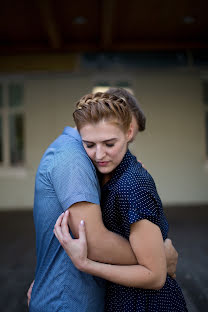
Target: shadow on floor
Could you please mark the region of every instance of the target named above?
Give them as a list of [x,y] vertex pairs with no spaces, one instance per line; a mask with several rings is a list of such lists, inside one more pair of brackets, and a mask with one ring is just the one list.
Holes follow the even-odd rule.
[[[170,227],[169,237],[172,239],[175,246],[179,253],[179,260],[177,270],[177,280],[182,288],[188,306],[189,312],[206,312],[208,308],[208,272],[207,268],[208,260],[208,207],[193,207],[189,208],[183,207],[168,207],[165,211],[169,221]],[[35,238],[32,211],[15,211],[13,212],[0,212],[0,248],[1,252],[0,263],[0,283],[1,287],[0,306],[0,311],[5,312],[23,312],[28,311],[27,307],[26,296],[27,290],[34,277],[35,265],[36,261],[35,256]]]

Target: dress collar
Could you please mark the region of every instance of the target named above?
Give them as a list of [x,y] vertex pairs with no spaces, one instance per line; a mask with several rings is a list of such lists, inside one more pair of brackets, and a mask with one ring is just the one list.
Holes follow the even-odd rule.
[[105,190],[107,187],[107,189],[111,189],[118,180],[128,168],[131,164],[136,163],[137,163],[137,160],[135,156],[134,157],[128,149],[123,159],[119,165],[116,168],[113,172],[113,174],[111,178],[108,182],[104,184],[102,189]]

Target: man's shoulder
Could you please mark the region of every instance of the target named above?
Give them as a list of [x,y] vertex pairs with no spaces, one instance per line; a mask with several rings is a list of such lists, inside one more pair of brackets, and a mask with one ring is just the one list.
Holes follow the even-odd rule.
[[87,167],[92,165],[85,151],[81,141],[78,140],[72,136],[66,135],[63,133],[52,142],[45,151],[40,161],[39,170],[47,170],[51,171],[55,167],[59,168],[61,166],[71,167],[76,164],[83,163]]
[[82,142],[76,138],[77,137],[67,135],[63,133],[53,141],[46,150],[43,156],[44,157],[50,156],[53,157],[57,158],[61,157],[66,157],[70,159],[76,157],[86,158],[86,154],[83,147]]
[[96,172],[91,160],[88,156],[85,150],[81,141],[73,137],[63,134],[55,140],[48,149],[47,153],[52,161],[53,164],[51,168],[58,170],[65,168],[66,171],[76,172],[82,170],[84,174],[84,172],[89,172],[89,174]]

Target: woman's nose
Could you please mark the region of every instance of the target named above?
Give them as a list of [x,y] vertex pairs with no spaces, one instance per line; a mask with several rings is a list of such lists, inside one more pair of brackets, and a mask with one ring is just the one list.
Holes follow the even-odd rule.
[[98,146],[96,150],[96,160],[102,160],[103,159],[105,155],[105,151],[103,147]]

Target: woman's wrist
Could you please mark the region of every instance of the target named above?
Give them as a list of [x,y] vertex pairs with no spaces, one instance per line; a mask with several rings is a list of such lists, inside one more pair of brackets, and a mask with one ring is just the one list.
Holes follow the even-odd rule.
[[92,269],[93,263],[94,261],[90,259],[87,258],[83,261],[82,261],[76,265],[77,269],[78,269],[83,272],[88,273],[89,273],[90,269],[91,267]]

